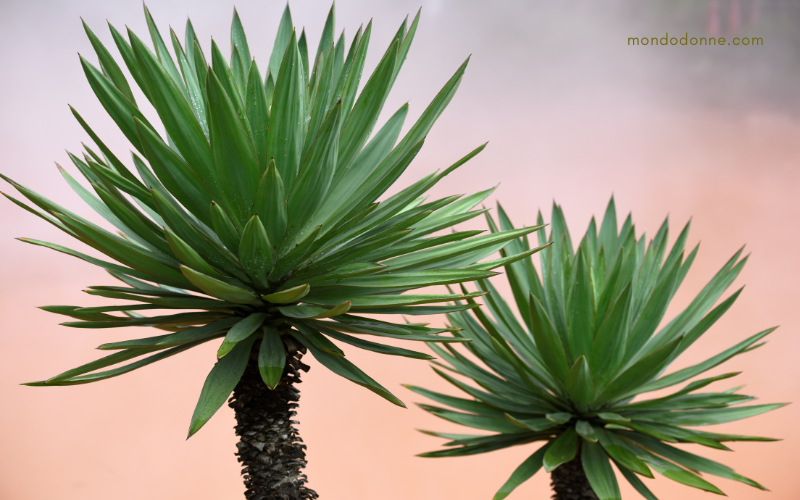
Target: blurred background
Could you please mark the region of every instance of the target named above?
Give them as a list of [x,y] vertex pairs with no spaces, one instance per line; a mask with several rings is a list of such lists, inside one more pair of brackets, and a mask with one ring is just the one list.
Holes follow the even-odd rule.
[[[800,207],[800,3],[788,0],[597,1],[341,0],[337,4],[337,30],[344,28],[349,41],[361,24],[375,18],[366,71],[371,71],[404,17],[422,7],[422,18],[412,49],[385,107],[386,115],[410,101],[410,124],[467,56],[472,56],[460,90],[429,136],[424,149],[397,185],[404,186],[433,170],[444,168],[488,139],[488,149],[437,186],[431,196],[476,192],[499,183],[488,204],[501,200],[516,225],[533,224],[540,208],[548,221],[553,200],[562,205],[574,234],[583,233],[592,215],[600,215],[613,193],[621,219],[632,210],[638,231],[652,234],[669,214],[672,239],[691,218],[690,247],[702,240],[701,251],[667,317],[682,308],[743,243],[753,256],[733,287],[748,285],[735,306],[707,335],[675,363],[676,368],[696,363],[765,328],[782,324],[765,347],[736,358],[713,372],[745,371],[735,380],[763,402],[796,402],[800,397],[798,259]],[[63,319],[34,308],[46,304],[96,305],[99,301],[80,292],[88,285],[110,284],[107,274],[68,256],[18,243],[13,237],[31,237],[67,244],[68,237],[0,198],[0,498],[10,500],[176,498],[209,499],[240,498],[243,488],[234,454],[233,413],[226,406],[189,442],[183,437],[205,376],[214,362],[214,346],[208,345],[120,378],[71,388],[29,388],[17,384],[41,379],[99,357],[94,346],[135,336],[131,329],[88,331],[57,326]],[[423,361],[378,356],[351,348],[347,355],[410,406],[403,410],[316,365],[303,378],[299,428],[308,448],[310,486],[325,499],[489,499],[532,449],[519,447],[467,458],[423,459],[413,455],[438,448],[441,440],[415,432],[417,428],[459,433],[458,427],[426,414],[411,404],[422,399],[399,385],[403,382],[451,392]],[[80,15],[107,45],[114,47],[105,20],[149,38],[139,0],[85,0],[37,1],[1,0],[0,39],[3,67],[0,82],[0,171],[76,212],[98,220],[58,176],[53,160],[71,169],[65,150],[77,151],[88,138],[67,109],[72,104],[123,159],[129,146],[98,103],[84,77],[76,52],[97,61],[80,23]],[[714,480],[732,499],[800,499],[799,408],[793,405],[762,416],[717,427],[717,431],[783,437],[779,443],[734,443],[735,453],[695,449],[772,489],[764,493],[726,480]],[[233,3],[222,1],[159,0],[148,5],[163,35],[171,24],[181,37],[188,13],[207,54],[212,34],[226,53]],[[236,2],[255,58],[267,61],[284,3],[270,0]],[[628,37],[660,37],[762,37],[761,46],[628,46]],[[330,4],[306,0],[291,3],[295,25],[304,27],[314,51]],[[646,482],[660,498],[701,499],[709,495],[663,479]],[[509,498],[549,498],[549,476],[541,472]],[[639,498],[623,485],[623,499]]]

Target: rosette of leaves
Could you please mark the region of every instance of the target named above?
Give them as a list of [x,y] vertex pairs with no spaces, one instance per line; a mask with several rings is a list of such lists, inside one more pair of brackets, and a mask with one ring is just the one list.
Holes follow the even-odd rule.
[[[543,444],[513,472],[494,498],[500,500],[542,468],[551,473],[556,499],[620,499],[620,493],[612,464],[645,499],[656,498],[639,477],[653,478],[653,471],[682,484],[719,494],[723,493],[700,473],[735,480],[763,490],[762,486],[729,468],[674,445],[687,442],[727,451],[726,441],[773,441],[767,438],[715,433],[693,427],[736,421],[778,408],[781,404],[739,406],[754,399],[735,388],[716,392],[702,390],[710,384],[733,377],[738,373],[705,374],[728,359],[759,347],[774,328],[764,330],[702,362],[664,375],[672,362],[708,330],[735,303],[741,288],[714,306],[735,279],[747,260],[740,249],[719,271],[686,308],[659,329],[671,300],[693,263],[698,249],[685,253],[689,224],[682,230],[672,248],[668,249],[668,223],[664,223],[648,244],[644,235],[637,237],[630,215],[619,228],[612,198],[598,232],[594,218],[579,245],[574,248],[561,208],[554,205],[549,240],[540,232],[540,244],[552,243],[552,248],[540,253],[539,271],[528,257],[505,267],[516,310],[496,294],[488,279],[477,280],[478,291],[493,292],[484,297],[486,308],[448,314],[456,335],[471,338],[465,353],[450,346],[430,345],[443,361],[435,371],[466,394],[466,399],[408,386],[443,406],[421,405],[428,412],[449,421],[492,433],[487,435],[430,434],[448,439],[445,449],[420,455],[428,458],[471,455],[534,442]],[[501,253],[510,255],[530,247],[525,236],[509,244]],[[499,228],[510,231],[514,226],[500,207]],[[487,216],[492,232],[500,231],[494,221]]]
[[[83,25],[99,61],[99,68],[81,56],[80,62],[94,94],[132,146],[130,162],[123,162],[73,108],[72,113],[95,145],[80,155],[68,155],[92,190],[59,167],[69,186],[117,232],[109,231],[4,176],[30,203],[6,195],[10,200],[111,259],[103,260],[57,244],[29,239],[21,241],[65,253],[105,269],[122,284],[89,287],[87,294],[115,299],[118,303],[101,307],[47,306],[42,309],[75,318],[63,325],[76,328],[156,327],[162,334],[99,346],[112,354],[30,386],[59,386],[90,383],[121,375],[216,339],[222,339],[217,361],[207,377],[190,423],[189,436],[198,431],[235,390],[237,419],[248,405],[278,397],[275,421],[291,426],[299,369],[307,369],[299,357],[308,350],[321,365],[402,407],[404,403],[346,359],[342,346],[351,346],[383,354],[430,360],[430,355],[381,343],[385,339],[431,342],[461,342],[467,339],[443,335],[455,329],[377,320],[374,315],[418,315],[456,311],[474,306],[446,304],[461,295],[405,293],[423,287],[464,282],[493,276],[492,270],[522,256],[477,263],[534,227],[497,234],[445,230],[485,212],[472,209],[493,191],[429,200],[424,196],[437,182],[481,151],[482,145],[443,171],[431,173],[390,197],[382,197],[419,153],[427,134],[458,88],[467,64],[462,65],[398,142],[408,107],[403,105],[373,134],[389,92],[408,53],[418,25],[419,13],[410,25],[404,21],[359,94],[373,24],[359,29],[348,46],[344,33],[335,40],[334,8],[330,10],[316,53],[310,58],[305,33],[296,34],[288,6],[281,20],[267,67],[256,65],[238,14],[234,11],[229,58],[212,39],[210,55],[204,53],[189,21],[183,44],[172,30],[163,38],[146,7],[145,14],[153,49],[129,29],[126,36],[109,24],[112,37],[133,80],[158,116],[161,126],[144,115],[118,62],[87,25]],[[240,459],[250,468],[251,481],[261,481],[252,468],[261,467],[267,484],[281,467],[260,462],[263,448],[274,451],[274,443],[243,443],[248,430],[240,417]],[[291,432],[277,430],[274,439],[289,439],[290,451],[275,451],[276,456],[300,457],[302,463],[285,465],[292,481],[302,486],[303,447]]]

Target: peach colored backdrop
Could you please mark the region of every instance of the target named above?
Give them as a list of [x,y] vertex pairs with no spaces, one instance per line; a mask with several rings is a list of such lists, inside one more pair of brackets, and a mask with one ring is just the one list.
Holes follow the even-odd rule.
[[[473,55],[462,86],[400,185],[450,163],[488,139],[487,150],[434,189],[435,196],[476,191],[500,183],[491,203],[500,198],[516,224],[532,224],[540,206],[548,219],[552,199],[562,204],[575,232],[583,231],[591,215],[600,213],[614,192],[621,217],[633,210],[638,229],[653,234],[664,216],[670,214],[674,235],[688,219],[694,220],[690,245],[702,240],[701,252],[674,305],[685,306],[726,259],[744,243],[753,256],[736,284],[748,287],[730,313],[678,361],[679,366],[697,362],[768,326],[782,324],[767,346],[729,362],[714,373],[744,370],[736,380],[764,402],[796,401],[800,395],[800,335],[798,232],[800,201],[800,123],[788,106],[752,106],[748,96],[720,104],[697,97],[717,93],[685,85],[690,70],[671,48],[627,48],[627,36],[649,36],[648,30],[633,31],[618,2],[596,3],[573,0],[553,9],[527,2],[339,0],[337,25],[352,36],[360,23],[375,18],[368,69],[373,67],[404,16],[423,2],[423,17],[413,48],[386,108],[389,113],[409,99],[414,119],[465,57]],[[62,319],[34,308],[40,304],[99,304],[80,289],[110,282],[104,272],[69,257],[12,240],[24,236],[66,243],[68,238],[2,199],[0,251],[0,499],[7,500],[242,498],[231,411],[225,406],[198,435],[187,442],[184,437],[203,380],[215,359],[210,345],[122,377],[92,385],[52,389],[23,387],[17,384],[49,376],[99,356],[92,348],[103,342],[132,337],[134,331],[68,329],[57,325]],[[0,133],[2,172],[89,217],[90,212],[65,185],[51,162],[69,163],[63,148],[77,151],[87,139],[66,106],[72,103],[123,158],[128,148],[86,84],[75,52],[96,60],[79,22],[82,15],[104,42],[113,45],[104,20],[147,36],[139,0],[36,2],[0,1]],[[414,454],[438,448],[440,440],[417,433],[415,428],[460,431],[412,406],[404,411],[321,368],[314,361],[302,384],[301,433],[308,447],[310,485],[325,499],[489,499],[531,449],[522,447],[467,458],[421,459]],[[734,444],[735,453],[697,450],[772,488],[768,494],[725,480],[714,481],[734,499],[790,500],[800,498],[798,446],[800,411],[795,405],[756,418],[719,427],[721,431],[782,437],[784,442]],[[213,33],[226,52],[232,5],[228,2],[161,0],[149,5],[164,34],[169,23],[182,33],[187,12],[206,48]],[[422,400],[399,385],[409,383],[448,390],[424,362],[350,350],[347,355],[408,403]],[[283,3],[271,0],[237,2],[253,53],[261,62],[267,59]],[[314,51],[329,3],[296,0],[292,5],[295,24],[305,26]],[[705,494],[662,479],[649,483],[660,498],[701,499]],[[541,472],[510,498],[548,498],[548,476]],[[768,44],[751,52],[753,63],[778,56]],[[720,94],[740,86],[742,69],[718,87]],[[630,488],[623,487],[624,499],[638,498]]]

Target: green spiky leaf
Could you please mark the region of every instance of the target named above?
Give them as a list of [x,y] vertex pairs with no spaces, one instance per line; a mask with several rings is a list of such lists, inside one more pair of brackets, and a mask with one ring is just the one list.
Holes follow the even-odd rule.
[[280,381],[286,361],[286,356],[283,343],[277,330],[272,325],[267,325],[263,327],[263,338],[259,350],[259,354],[258,361],[260,374],[266,385],[272,389],[276,388]]
[[255,338],[250,339],[235,346],[229,354],[218,361],[209,373],[204,384],[197,404],[193,413],[189,429],[189,437],[196,433],[226,401],[244,372],[249,356],[250,350]]

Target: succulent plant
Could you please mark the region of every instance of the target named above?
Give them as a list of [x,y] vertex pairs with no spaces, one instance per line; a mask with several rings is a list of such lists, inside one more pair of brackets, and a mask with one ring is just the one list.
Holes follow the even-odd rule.
[[[664,375],[672,362],[698,339],[733,305],[741,289],[714,305],[739,274],[747,259],[739,249],[686,308],[660,327],[671,300],[693,263],[698,248],[685,255],[689,223],[682,231],[668,253],[668,220],[647,245],[644,234],[637,238],[630,214],[619,229],[613,197],[598,232],[595,219],[575,250],[561,208],[554,204],[549,239],[539,232],[539,245],[553,245],[541,254],[538,272],[530,257],[505,266],[517,311],[504,301],[487,279],[476,280],[477,290],[490,293],[484,297],[487,314],[481,309],[448,313],[455,335],[473,339],[462,351],[449,344],[444,347],[430,344],[443,362],[433,369],[469,397],[456,397],[409,385],[410,389],[444,406],[420,405],[437,417],[493,434],[486,435],[429,433],[449,440],[445,449],[422,454],[428,458],[471,455],[536,442],[542,444],[511,476],[493,498],[500,500],[542,468],[551,473],[556,499],[620,499],[620,491],[611,463],[645,499],[656,498],[639,477],[653,478],[653,471],[677,482],[714,493],[723,493],[699,473],[740,481],[763,490],[762,486],[725,466],[673,445],[677,443],[693,443],[716,449],[728,449],[724,443],[734,441],[772,441],[766,438],[715,433],[692,427],[729,422],[753,416],[784,406],[780,404],[738,406],[755,398],[739,393],[737,388],[715,392],[698,392],[710,384],[736,376],[737,372],[701,376],[732,357],[757,348],[774,327],[755,334],[703,362]],[[501,251],[506,256],[529,249],[528,237],[521,237]],[[499,207],[499,227],[504,231],[514,230],[507,214]],[[498,233],[497,224],[487,215],[491,230]],[[473,298],[455,302],[470,306]],[[655,397],[648,393],[665,390]]]
[[299,360],[308,349],[320,365],[402,407],[403,403],[346,358],[341,344],[390,355],[430,360],[429,354],[383,344],[382,339],[461,343],[465,338],[442,335],[455,330],[377,320],[374,315],[424,315],[472,308],[445,304],[462,295],[404,293],[431,285],[459,283],[493,276],[492,270],[522,256],[477,263],[520,236],[539,229],[534,227],[497,234],[478,235],[481,231],[439,232],[486,212],[472,209],[493,191],[427,201],[424,193],[483,149],[482,145],[443,171],[432,173],[389,197],[383,196],[421,150],[427,133],[455,94],[468,63],[463,63],[401,140],[397,141],[409,108],[404,104],[372,135],[387,97],[410,48],[420,18],[403,22],[371,76],[358,94],[373,24],[358,30],[348,48],[343,32],[335,41],[335,8],[330,9],[315,56],[310,59],[304,31],[298,36],[286,6],[267,67],[261,69],[252,57],[240,18],[234,9],[229,59],[212,39],[210,58],[205,55],[188,20],[184,43],[170,30],[174,59],[146,7],[145,14],[153,49],[128,29],[127,38],[109,24],[112,37],[132,78],[160,119],[161,124],[146,119],[119,64],[88,26],[83,25],[99,61],[99,68],[81,56],[80,63],[97,98],[132,146],[130,163],[123,162],[73,108],[72,113],[95,145],[80,155],[68,155],[92,190],[59,167],[69,186],[117,232],[112,232],[4,176],[31,204],[6,195],[11,201],[110,258],[105,261],[57,244],[25,238],[24,242],[62,252],[107,270],[121,285],[89,287],[86,293],[119,301],[102,307],[47,306],[42,309],[76,319],[63,325],[76,328],[156,327],[159,335],[100,345],[111,355],[30,385],[47,387],[91,383],[124,374],[216,339],[222,339],[216,362],[205,381],[189,427],[189,436],[197,432],[229,397],[238,419],[239,450],[250,498],[316,498],[305,486],[303,446],[292,424],[300,370],[309,368]]

